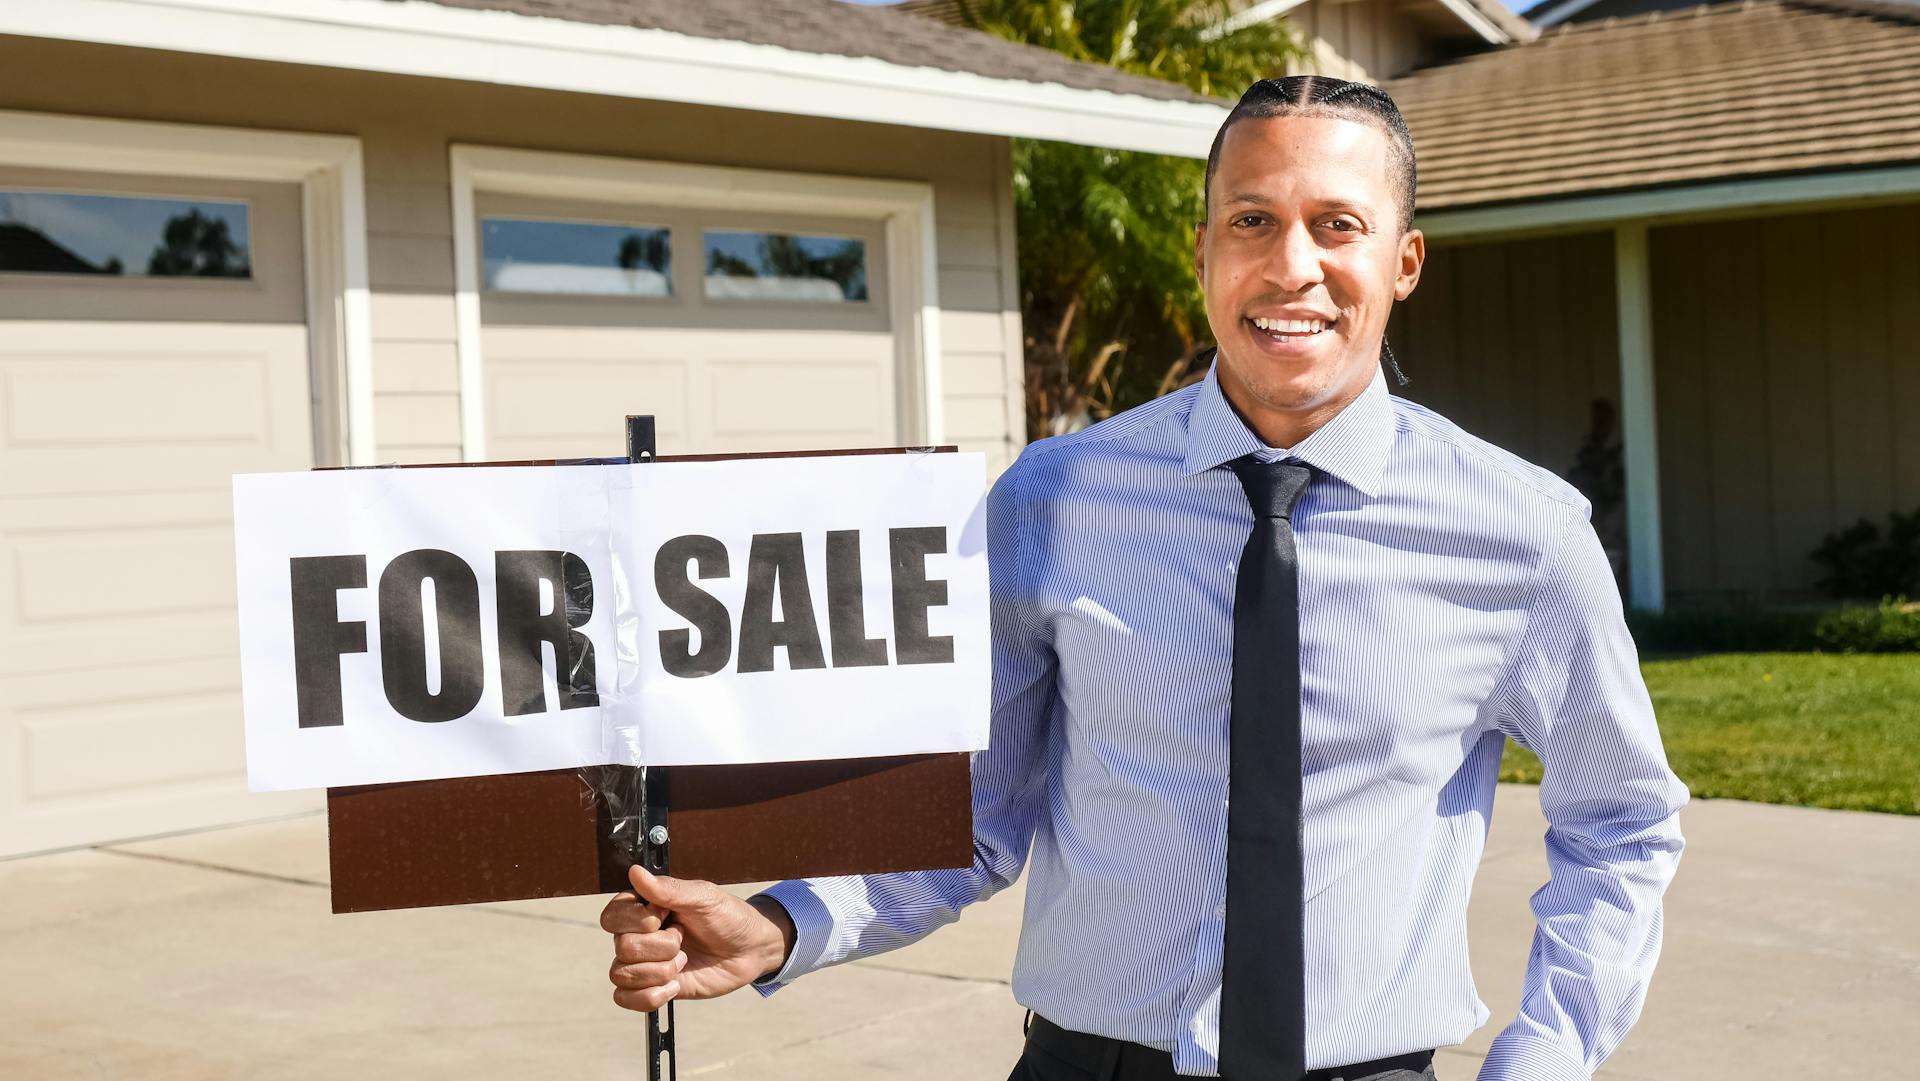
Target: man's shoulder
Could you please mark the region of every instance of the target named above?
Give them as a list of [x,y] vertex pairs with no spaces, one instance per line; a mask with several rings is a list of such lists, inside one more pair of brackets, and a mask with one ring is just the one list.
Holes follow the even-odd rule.
[[1560,505],[1584,516],[1591,512],[1589,501],[1576,487],[1555,473],[1471,433],[1429,407],[1396,396],[1392,398],[1399,437],[1410,441],[1418,452],[1444,458],[1453,469],[1464,471],[1473,482],[1472,487],[1498,490],[1523,503]]
[[1071,433],[1039,439],[1027,445],[1007,472],[1008,476],[1059,478],[1105,460],[1137,457],[1143,455],[1180,457],[1184,451],[1187,422],[1201,387],[1196,383]]

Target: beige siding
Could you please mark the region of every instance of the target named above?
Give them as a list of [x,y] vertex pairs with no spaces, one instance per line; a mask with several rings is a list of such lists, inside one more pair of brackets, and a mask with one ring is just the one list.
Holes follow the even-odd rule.
[[1594,399],[1618,404],[1617,338],[1613,300],[1611,234],[1582,234],[1515,242],[1430,248],[1420,284],[1390,321],[1388,340],[1411,382],[1397,393],[1432,407],[1471,432],[1555,472],[1565,474],[1589,430]]
[[1819,573],[1807,556],[1827,532],[1863,517],[1882,521],[1889,510],[1920,508],[1920,274],[1910,257],[1920,242],[1920,205],[1663,227],[1650,233],[1656,324],[1656,369],[1668,582],[1674,593],[1789,594],[1811,590]]
[[1311,49],[1312,61],[1291,65],[1294,73],[1316,73],[1354,80],[1376,82],[1402,74],[1426,58],[1430,43],[1416,22],[1395,11],[1387,0],[1354,0],[1345,3],[1311,0],[1289,11],[1284,17]]
[[1000,138],[688,106],[50,42],[0,39],[0,68],[10,74],[0,92],[0,108],[357,135],[363,142],[367,183],[378,450],[382,461],[457,457],[460,438],[447,147],[458,143],[932,182],[935,192],[947,439],[987,453],[996,472],[1019,447],[1019,339],[1007,183],[1008,142]]

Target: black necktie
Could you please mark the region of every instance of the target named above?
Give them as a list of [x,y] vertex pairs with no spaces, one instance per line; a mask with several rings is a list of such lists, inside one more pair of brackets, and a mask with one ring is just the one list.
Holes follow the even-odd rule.
[[1263,463],[1249,456],[1232,462],[1254,513],[1254,526],[1238,565],[1234,607],[1234,635],[1230,717],[1230,762],[1223,978],[1220,1011],[1219,1069],[1226,1081],[1297,1081],[1305,1075],[1305,997],[1301,823],[1301,736],[1297,558],[1289,516],[1313,475],[1309,467],[1290,461]]

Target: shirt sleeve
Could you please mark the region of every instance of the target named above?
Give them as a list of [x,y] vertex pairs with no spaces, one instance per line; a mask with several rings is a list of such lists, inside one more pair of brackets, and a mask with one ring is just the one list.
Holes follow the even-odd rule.
[[1028,510],[1021,492],[1021,463],[1014,464],[990,490],[987,510],[992,684],[989,746],[972,757],[973,860],[968,868],[784,881],[763,892],[787,909],[798,933],[785,967],[755,986],[765,995],[809,971],[906,946],[959,917],[960,909],[1012,884],[1024,868],[1046,779],[1048,738],[1055,691],[1056,658],[1034,610],[1026,536]]
[[1677,814],[1688,798],[1687,788],[1670,770],[1609,563],[1583,508],[1571,511],[1537,584],[1525,634],[1489,704],[1502,731],[1538,755],[1544,768],[1538,796],[1549,825],[1545,840],[1551,880],[1530,899],[1536,923],[1518,1017],[1492,1041],[1479,1081],[1586,1081],[1619,1044],[1641,1011],[1662,942],[1662,898],[1684,847]]

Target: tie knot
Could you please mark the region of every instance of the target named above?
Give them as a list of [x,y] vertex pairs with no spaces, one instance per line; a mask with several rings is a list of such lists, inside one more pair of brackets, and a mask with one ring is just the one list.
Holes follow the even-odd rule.
[[1298,499],[1312,479],[1314,472],[1311,467],[1294,460],[1264,462],[1247,455],[1230,463],[1241,483],[1256,518],[1289,518]]

